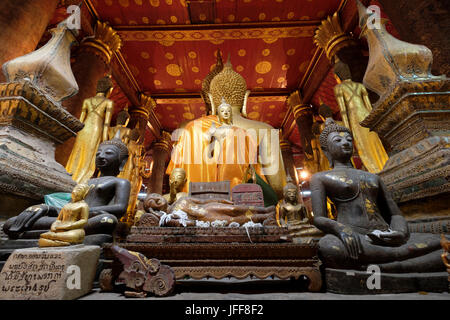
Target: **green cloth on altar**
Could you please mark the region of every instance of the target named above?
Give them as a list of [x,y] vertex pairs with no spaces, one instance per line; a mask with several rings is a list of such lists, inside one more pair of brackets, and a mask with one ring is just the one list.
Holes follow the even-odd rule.
[[[273,206],[271,205],[276,206],[278,203],[278,198],[275,192],[272,187],[268,184],[256,173],[255,172],[256,180],[256,184],[260,185],[263,191],[264,205],[266,207]],[[253,183],[253,179],[249,179],[248,183]]]
[[71,193],[53,193],[51,194],[45,195],[44,198],[45,204],[56,208],[59,210],[66,204],[71,201]]

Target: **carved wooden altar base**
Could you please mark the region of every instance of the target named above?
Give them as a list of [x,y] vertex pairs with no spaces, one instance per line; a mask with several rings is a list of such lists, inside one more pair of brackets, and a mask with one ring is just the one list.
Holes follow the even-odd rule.
[[[281,243],[151,243],[127,242],[119,245],[123,248],[132,251],[140,252],[148,258],[155,258],[167,265],[175,272],[176,279],[180,280],[189,277],[197,280],[210,277],[217,279],[228,277],[234,277],[238,279],[242,279],[252,276],[262,279],[270,277],[277,277],[281,279],[299,279],[302,275],[309,279],[308,291],[318,292],[322,286],[321,274],[319,270],[320,262],[317,256],[317,246],[308,244]],[[111,244],[104,244],[105,257],[112,259],[112,278],[116,280],[121,271],[122,266],[114,257],[111,248]]]

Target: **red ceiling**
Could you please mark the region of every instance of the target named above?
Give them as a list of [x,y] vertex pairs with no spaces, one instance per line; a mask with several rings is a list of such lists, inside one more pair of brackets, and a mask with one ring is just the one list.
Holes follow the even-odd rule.
[[[119,33],[123,41],[121,52],[133,76],[137,81],[142,91],[150,95],[166,95],[168,99],[157,99],[156,115],[164,130],[171,131],[183,123],[205,114],[204,105],[200,98],[172,100],[179,93],[199,94],[201,87],[201,82],[216,62],[215,52],[220,49],[225,60],[229,54],[234,68],[238,72],[246,79],[248,88],[253,92],[271,92],[271,96],[251,97],[248,102],[247,115],[252,119],[266,122],[279,128],[286,112],[285,95],[298,88],[316,49],[313,39],[314,31],[322,18],[335,12],[339,6],[341,0],[240,0],[190,1],[190,9],[183,0],[91,0],[100,20],[109,22]],[[190,12],[196,23],[210,23],[206,29],[200,25],[190,25]],[[274,26],[267,24],[278,22],[285,24]],[[275,90],[281,94],[273,96]],[[251,24],[255,22],[266,24]]]

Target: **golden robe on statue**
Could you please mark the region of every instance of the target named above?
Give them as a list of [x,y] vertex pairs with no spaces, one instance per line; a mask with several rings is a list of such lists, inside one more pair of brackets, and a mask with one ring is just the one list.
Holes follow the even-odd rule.
[[[256,135],[254,137],[245,130],[232,125],[223,130],[221,136],[214,142],[211,141],[211,127],[222,128],[217,115],[209,115],[188,123],[184,128],[177,131],[172,135],[172,139],[177,141],[173,149],[170,163],[169,164],[166,173],[170,174],[174,168],[183,168],[186,173],[187,182],[213,182],[229,180],[232,188],[237,184],[244,183],[243,178],[249,164],[252,164],[258,174],[265,180],[264,176],[261,173],[261,168],[257,161],[257,151]],[[188,193],[188,184],[186,184],[182,191]]]
[[84,183],[91,178],[95,170],[95,157],[99,144],[103,141],[108,140],[108,134],[109,124],[113,108],[113,102],[105,97],[99,95],[92,98],[86,99],[83,103],[80,121],[84,123],[84,128],[78,133],[70,156],[66,165],[66,170],[72,174],[72,179],[78,183]]
[[345,126],[349,128],[352,132],[356,147],[361,160],[368,171],[372,173],[376,173],[382,170],[384,165],[389,158],[377,134],[360,125],[360,122],[368,116],[372,108],[367,91],[363,84],[354,82],[350,79],[346,79],[339,84],[335,86],[334,90],[335,94]]

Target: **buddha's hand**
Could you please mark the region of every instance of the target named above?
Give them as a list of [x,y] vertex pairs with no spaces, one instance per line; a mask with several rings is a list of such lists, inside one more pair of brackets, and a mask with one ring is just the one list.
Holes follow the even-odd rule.
[[391,230],[388,232],[380,232],[379,237],[385,244],[395,246],[403,244],[406,242],[406,235],[405,233],[400,231]]
[[360,237],[358,233],[354,232],[351,228],[347,227],[344,227],[339,233],[339,237],[340,239],[343,243],[351,259],[357,260],[362,252],[362,249]]

